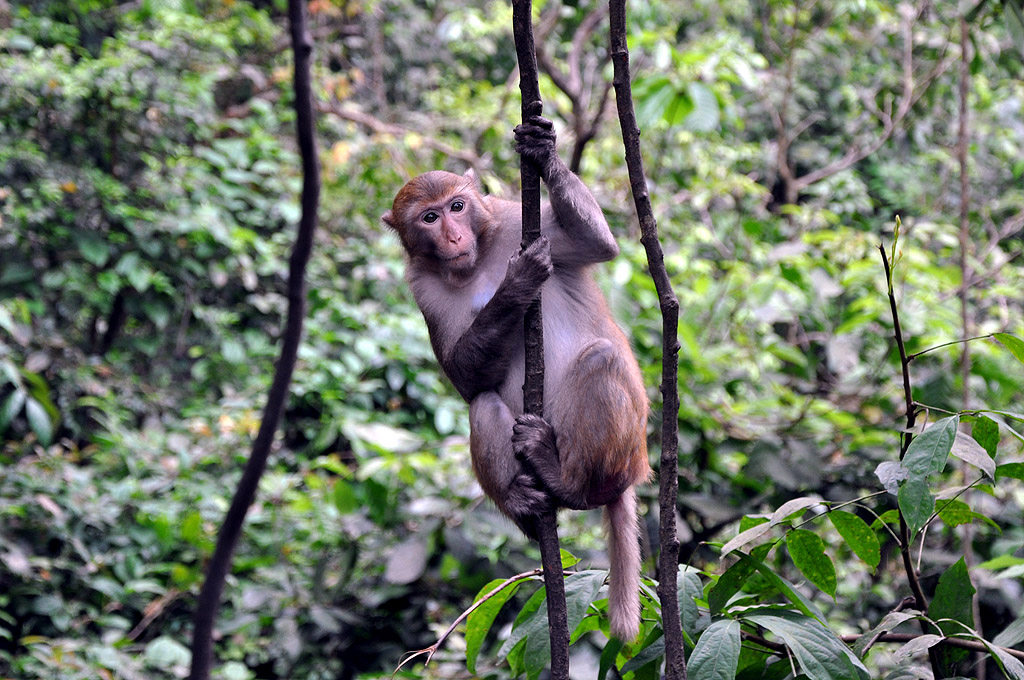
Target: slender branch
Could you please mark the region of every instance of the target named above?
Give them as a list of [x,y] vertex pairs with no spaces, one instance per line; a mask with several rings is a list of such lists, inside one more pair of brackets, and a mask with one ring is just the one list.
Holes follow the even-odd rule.
[[[540,518],[538,524],[539,541],[544,572],[551,647],[551,675],[554,680],[569,680],[569,636],[564,585],[561,562],[556,511],[551,511]],[[540,97],[536,53],[532,24],[532,0],[513,0],[513,30],[520,73],[520,84],[523,122],[543,111]],[[544,358],[543,353],[543,330],[540,300],[536,300],[527,310],[524,321],[525,333],[525,356],[524,409],[528,414],[543,415]],[[521,163],[522,199],[522,248],[526,247],[540,236],[540,215],[541,205],[539,168],[524,158]]]
[[476,601],[459,615],[433,644],[428,647],[406,653],[393,672],[392,677],[414,660],[422,656],[426,656],[423,664],[428,665],[437,651],[460,624],[470,616],[473,612],[491,599],[495,597],[508,586],[518,582],[528,580],[542,574],[542,569],[534,569],[510,577]]
[[[903,460],[913,439],[913,431],[916,424],[917,412],[913,398],[909,370],[910,360],[906,352],[894,290],[892,271],[883,245],[879,244],[879,249],[882,258],[891,312],[893,317],[895,337],[901,362],[906,410],[906,424],[899,459]],[[917,570],[913,563],[911,552],[911,536],[903,512],[899,509],[900,537],[899,545],[904,569],[912,593],[920,610],[927,611],[928,602],[921,585]],[[942,677],[939,660],[934,649],[930,649],[929,654],[934,674],[938,677]],[[922,632],[928,633],[928,623],[921,621]],[[897,239],[899,223],[897,219]]]
[[679,562],[679,543],[676,525],[676,504],[678,492],[678,414],[679,408],[678,385],[678,320],[679,304],[667,272],[645,177],[639,142],[640,131],[637,125],[631,92],[629,56],[627,45],[625,0],[610,0],[610,52],[614,68],[614,88],[631,189],[642,232],[641,240],[646,250],[650,272],[657,290],[663,321],[662,393],[663,397],[660,472],[660,544],[658,593],[661,601],[666,655],[665,677],[669,680],[686,680],[686,668],[676,582]]
[[414,129],[382,121],[369,114],[347,107],[343,107],[339,102],[335,101],[330,103],[322,102],[317,103],[318,110],[358,124],[377,134],[383,134],[401,137],[411,134],[419,134],[423,145],[448,156],[463,161],[478,171],[484,163],[481,157],[469,150],[457,148]]
[[[949,637],[944,637],[941,643],[953,647],[989,653],[990,649],[985,643],[978,640]],[[885,633],[878,637],[877,642],[907,643],[922,636],[918,634],[895,633]],[[1024,660],[1024,651],[1005,647],[991,646],[1018,659]],[[855,634],[847,634],[840,636],[843,641],[849,643],[855,642],[859,635]]]
[[281,351],[258,433],[238,486],[222,525],[199,597],[193,630],[191,680],[208,680],[211,668],[213,628],[234,550],[240,537],[246,513],[255,499],[260,477],[264,471],[277,428],[283,412],[302,334],[306,295],[305,270],[311,254],[317,219],[320,185],[320,172],[316,148],[314,111],[309,69],[312,47],[303,0],[289,0],[288,9],[294,55],[294,83],[298,141],[303,169],[302,212],[289,264],[287,319]]
[[909,362],[914,360],[920,356],[933,351],[946,347],[963,343],[968,343],[977,340],[992,338],[994,334],[986,334],[986,335],[970,337],[944,343],[930,347],[907,356],[907,361]]

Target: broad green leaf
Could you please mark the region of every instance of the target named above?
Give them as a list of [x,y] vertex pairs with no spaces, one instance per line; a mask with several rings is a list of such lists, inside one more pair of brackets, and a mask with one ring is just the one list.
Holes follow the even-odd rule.
[[808,508],[822,505],[821,500],[817,498],[805,497],[800,497],[786,502],[773,513],[770,519],[771,525],[776,525],[790,518],[797,513],[801,513]]
[[194,545],[198,545],[203,537],[202,532],[202,519],[199,511],[191,511],[185,518],[181,526],[181,535],[183,539]]
[[734,620],[719,620],[713,622],[701,635],[687,663],[687,676],[689,680],[734,680],[738,664],[741,645],[739,622]]
[[794,563],[800,571],[808,580],[830,596],[834,598],[837,584],[835,568],[832,561],[824,552],[825,547],[824,543],[818,535],[810,531],[800,529],[796,529],[789,532],[786,537],[786,542],[791,557]]
[[901,663],[905,663],[915,656],[924,652],[942,641],[944,637],[933,634],[925,634],[913,639],[895,651],[894,656],[895,660]]
[[1024,558],[1018,557],[1008,554],[1003,554],[979,564],[978,567],[991,570],[1000,570],[1018,566],[1024,565]]
[[994,480],[996,464],[993,459],[983,447],[972,437],[957,430],[951,451],[952,455],[981,470],[990,480]]
[[805,674],[812,680],[853,680],[858,678],[868,680],[870,674],[860,661],[839,638],[817,620],[793,612],[782,610],[767,610],[763,613],[753,609],[751,613],[745,614],[743,618],[763,627],[771,632],[789,648]]
[[144,655],[147,665],[166,671],[170,671],[175,667],[185,667],[190,663],[191,653],[189,649],[176,640],[169,636],[163,636],[156,639],[147,644]]
[[877,568],[880,562],[880,544],[874,531],[857,515],[849,512],[836,510],[828,513],[828,517],[837,531],[852,551],[873,570]]
[[604,583],[607,573],[603,570],[588,570],[572,574],[565,578],[565,594],[566,600],[568,629],[571,636],[579,626]]
[[879,624],[866,633],[857,638],[852,647],[854,653],[859,657],[864,656],[866,645],[873,640],[879,634],[888,632],[905,622],[921,616],[920,612],[914,611],[906,610],[899,612],[891,612],[887,614]]
[[773,528],[773,524],[769,522],[764,522],[741,532],[724,544],[719,557],[721,558],[727,555],[733,551],[759,538]]
[[26,400],[26,393],[21,389],[17,389],[7,396],[0,408],[0,433],[4,432],[13,420],[22,409]]
[[345,515],[352,513],[359,509],[360,504],[352,485],[343,479],[336,479],[332,493],[332,499],[335,506],[340,514]]
[[990,457],[995,457],[998,444],[1000,440],[999,429],[998,423],[997,423],[983,414],[978,416],[972,425],[972,436],[985,450]]
[[[465,635],[466,645],[466,663],[468,671],[472,674],[476,675],[476,661],[483,643],[496,617],[504,605],[517,591],[522,582],[515,582],[505,587],[499,592],[494,594],[483,604],[472,612],[467,618]],[[505,581],[502,579],[496,579],[482,587],[473,601],[476,602],[493,591]]]
[[1009,680],[1024,680],[1024,663],[1004,650],[983,641],[986,645],[999,666]]
[[971,510],[967,504],[957,499],[937,501],[936,508],[939,516],[945,524],[952,527],[967,524],[976,520],[987,523],[998,529],[998,524],[986,516]]
[[699,132],[710,132],[718,128],[720,120],[720,113],[719,102],[713,91],[706,85],[697,81],[693,81],[688,84],[687,89],[688,98],[691,103],[691,110],[682,122],[687,129]]
[[581,561],[581,560],[569,551],[563,548],[560,548],[560,559],[563,569],[570,569]]
[[926,481],[921,478],[911,478],[905,482],[899,491],[898,504],[910,531],[910,538],[913,539],[929,520],[935,508],[935,500],[929,489]]
[[941,472],[944,468],[945,464],[954,442],[959,422],[959,416],[952,416],[938,421],[915,438],[911,443],[902,461],[902,465],[910,471],[911,477],[926,477],[933,473]]
[[1007,464],[999,465],[996,469],[996,479],[1009,478],[1024,480],[1024,463],[1005,463]]
[[86,261],[98,267],[103,267],[109,259],[110,255],[110,245],[98,235],[89,234],[78,237],[79,252]]
[[996,333],[993,337],[1006,347],[1020,363],[1024,363],[1024,341],[1011,334],[1005,333]]
[[609,671],[614,665],[618,655],[625,643],[619,639],[612,637],[605,645],[600,656],[599,669],[597,680],[605,680]]
[[36,435],[42,445],[47,446],[51,443],[53,435],[53,424],[43,405],[39,403],[36,399],[30,397],[25,400],[25,412],[30,428]]
[[656,629],[645,639],[641,649],[635,656],[622,666],[620,672],[623,676],[627,673],[634,672],[651,664],[664,656],[664,646],[663,631],[659,628]]
[[756,570],[775,588],[805,615],[823,622],[825,619],[823,615],[813,603],[799,592],[791,583],[781,577],[756,557],[740,553],[741,562],[750,562],[754,564]]
[[992,640],[993,644],[1003,647],[1014,647],[1024,640],[1024,615],[1014,621],[1004,629]]
[[[941,631],[946,635],[962,632],[963,628],[954,622],[960,622],[970,629],[974,629],[972,604],[972,600],[975,590],[971,582],[965,561],[963,557],[952,565],[940,576],[936,591],[928,608],[928,614],[931,619],[937,621]],[[968,656],[968,650],[944,646],[936,652],[947,671],[952,671],[954,665]],[[952,619],[952,621],[940,621],[940,619]]]
[[533,593],[517,615],[510,636],[502,645],[498,652],[499,657],[507,657],[512,649],[525,639],[528,631],[526,623],[534,618],[539,612],[543,611],[544,622],[546,626],[547,618],[545,605],[546,589],[542,586]]
[[701,615],[696,602],[696,598],[701,598],[703,594],[702,584],[699,576],[692,571],[684,571],[682,564],[677,574],[677,594],[683,631],[692,638],[696,636],[698,623]]
[[741,559],[728,568],[719,578],[708,594],[708,603],[712,616],[721,612],[730,599],[739,591],[756,569],[756,561],[749,559],[745,560]]

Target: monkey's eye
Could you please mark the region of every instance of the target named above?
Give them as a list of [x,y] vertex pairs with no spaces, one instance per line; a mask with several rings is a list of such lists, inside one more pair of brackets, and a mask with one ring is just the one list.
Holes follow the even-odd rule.
[[425,223],[430,224],[435,223],[440,216],[435,212],[432,211],[425,214],[422,219]]
[[465,206],[464,202],[460,200],[457,200],[452,203],[451,208],[452,212],[461,212]]

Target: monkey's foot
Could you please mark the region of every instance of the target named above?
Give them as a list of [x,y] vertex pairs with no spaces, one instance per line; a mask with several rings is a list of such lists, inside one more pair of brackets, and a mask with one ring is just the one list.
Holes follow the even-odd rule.
[[513,430],[512,445],[515,456],[521,462],[527,464],[544,479],[543,470],[552,466],[558,468],[558,454],[554,430],[546,420],[539,416],[528,414],[524,414],[517,417]]
[[537,518],[553,510],[555,505],[551,497],[534,476],[525,472],[520,472],[513,480],[508,490],[504,503],[506,512],[521,530],[530,538],[534,540],[538,540],[537,527]]

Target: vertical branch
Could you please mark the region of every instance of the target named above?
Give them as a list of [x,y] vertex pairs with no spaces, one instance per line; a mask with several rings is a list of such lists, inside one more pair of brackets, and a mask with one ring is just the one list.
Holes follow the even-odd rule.
[[629,57],[627,44],[625,0],[610,0],[610,50],[614,68],[614,88],[632,193],[642,232],[641,240],[646,250],[650,272],[657,290],[663,321],[663,358],[661,391],[663,396],[662,447],[660,466],[660,531],[659,582],[658,591],[661,603],[666,654],[666,679],[671,680],[685,680],[686,667],[678,602],[677,581],[679,558],[679,543],[675,520],[678,489],[678,358],[679,344],[677,335],[679,303],[674,293],[666,268],[645,178],[639,144],[640,131],[637,125],[631,92]]
[[246,514],[256,495],[259,480],[265,468],[273,440],[283,412],[302,334],[306,295],[305,270],[311,253],[316,225],[320,186],[320,173],[316,148],[314,112],[309,70],[312,47],[303,0],[288,0],[288,10],[294,56],[294,83],[298,142],[302,161],[303,183],[301,198],[302,212],[289,264],[287,319],[281,351],[257,436],[242,476],[222,525],[199,597],[194,623],[190,680],[208,680],[212,664],[212,641],[214,624],[234,550],[238,542]]
[[[912,441],[917,412],[913,397],[909,371],[909,365],[913,358],[907,354],[894,292],[893,273],[883,245],[879,245],[887,287],[889,304],[894,324],[894,333],[901,362],[904,394],[906,406],[906,433],[903,438],[899,458],[903,460]],[[902,561],[911,591],[916,601],[915,608],[925,612],[928,608],[928,601],[925,595],[911,555],[911,536],[902,509],[898,510],[900,528],[900,549]],[[936,647],[929,648],[929,657],[935,677],[943,677]],[[922,632],[929,633],[928,623],[922,619],[921,624]],[[898,239],[900,222],[897,216],[897,225],[896,238]]]
[[[569,635],[556,512],[552,511],[540,518],[538,529],[545,583],[551,647],[551,672],[554,680],[569,680]],[[520,74],[522,116],[524,124],[531,115],[539,115],[542,110],[539,88],[537,63],[532,24],[532,0],[513,0],[513,29]],[[524,410],[530,414],[543,415],[544,358],[543,353],[543,331],[540,299],[528,308],[525,317],[525,357]],[[532,162],[521,160],[523,247],[540,237],[540,171]]]
[[[960,28],[959,121],[957,152],[960,177],[959,251],[959,266],[961,274],[961,283],[959,292],[963,338],[971,338],[973,333],[969,309],[969,288],[972,283],[972,273],[968,258],[970,246],[969,215],[970,196],[968,166],[968,150],[970,138],[969,125],[969,102],[970,70],[968,22],[962,15],[959,19]],[[962,395],[961,409],[969,409],[971,399],[969,382],[971,370],[970,342],[962,342],[961,365]],[[960,527],[965,562],[970,569],[977,561],[972,546],[975,533],[973,525],[968,523]],[[980,613],[980,592],[976,591],[972,598],[972,615],[976,632],[981,639],[984,633]],[[975,652],[975,670],[976,680],[987,680],[987,671],[985,660],[986,654],[982,652]],[[961,469],[965,479],[969,465],[965,463]]]

